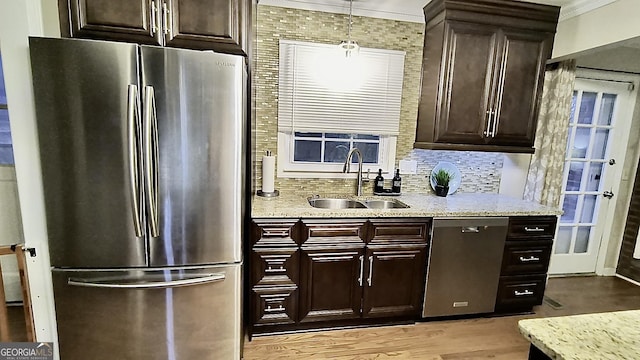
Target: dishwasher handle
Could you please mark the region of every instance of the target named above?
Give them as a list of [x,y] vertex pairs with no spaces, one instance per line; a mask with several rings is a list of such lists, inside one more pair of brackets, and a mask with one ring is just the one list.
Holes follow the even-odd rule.
[[462,227],[461,230],[462,233],[478,233],[480,232],[480,228],[477,226],[469,226],[465,227]]

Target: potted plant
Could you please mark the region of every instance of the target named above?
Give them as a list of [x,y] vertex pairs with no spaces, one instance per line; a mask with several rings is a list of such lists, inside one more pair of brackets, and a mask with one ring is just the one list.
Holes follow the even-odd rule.
[[446,197],[448,193],[449,189],[449,182],[453,179],[454,175],[443,169],[441,169],[436,172],[431,174],[431,176],[435,183],[435,192],[437,196]]

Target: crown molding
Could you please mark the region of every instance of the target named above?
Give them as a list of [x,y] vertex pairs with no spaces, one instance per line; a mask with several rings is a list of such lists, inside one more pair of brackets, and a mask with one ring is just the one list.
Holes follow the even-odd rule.
[[570,3],[561,7],[559,21],[563,21],[583,14],[610,4],[618,0],[575,0]]

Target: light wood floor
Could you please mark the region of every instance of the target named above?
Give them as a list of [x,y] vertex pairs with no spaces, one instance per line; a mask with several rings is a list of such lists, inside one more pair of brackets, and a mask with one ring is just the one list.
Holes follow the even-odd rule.
[[22,305],[12,305],[7,307],[7,313],[9,329],[9,337],[11,342],[24,342],[28,341],[24,313]]
[[509,360],[527,359],[529,344],[519,333],[517,323],[520,319],[636,309],[640,309],[640,287],[614,277],[571,277],[550,279],[545,295],[563,306],[554,308],[546,302],[534,309],[534,314],[446,321],[420,322],[414,325],[378,327],[258,337],[244,343],[244,360],[297,359],[400,359],[441,360],[486,359]]

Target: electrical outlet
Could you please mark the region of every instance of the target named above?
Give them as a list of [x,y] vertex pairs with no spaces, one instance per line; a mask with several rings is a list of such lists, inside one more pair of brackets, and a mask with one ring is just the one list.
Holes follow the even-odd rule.
[[403,174],[416,174],[417,172],[417,161],[413,160],[401,160],[399,161],[399,165],[400,173]]

